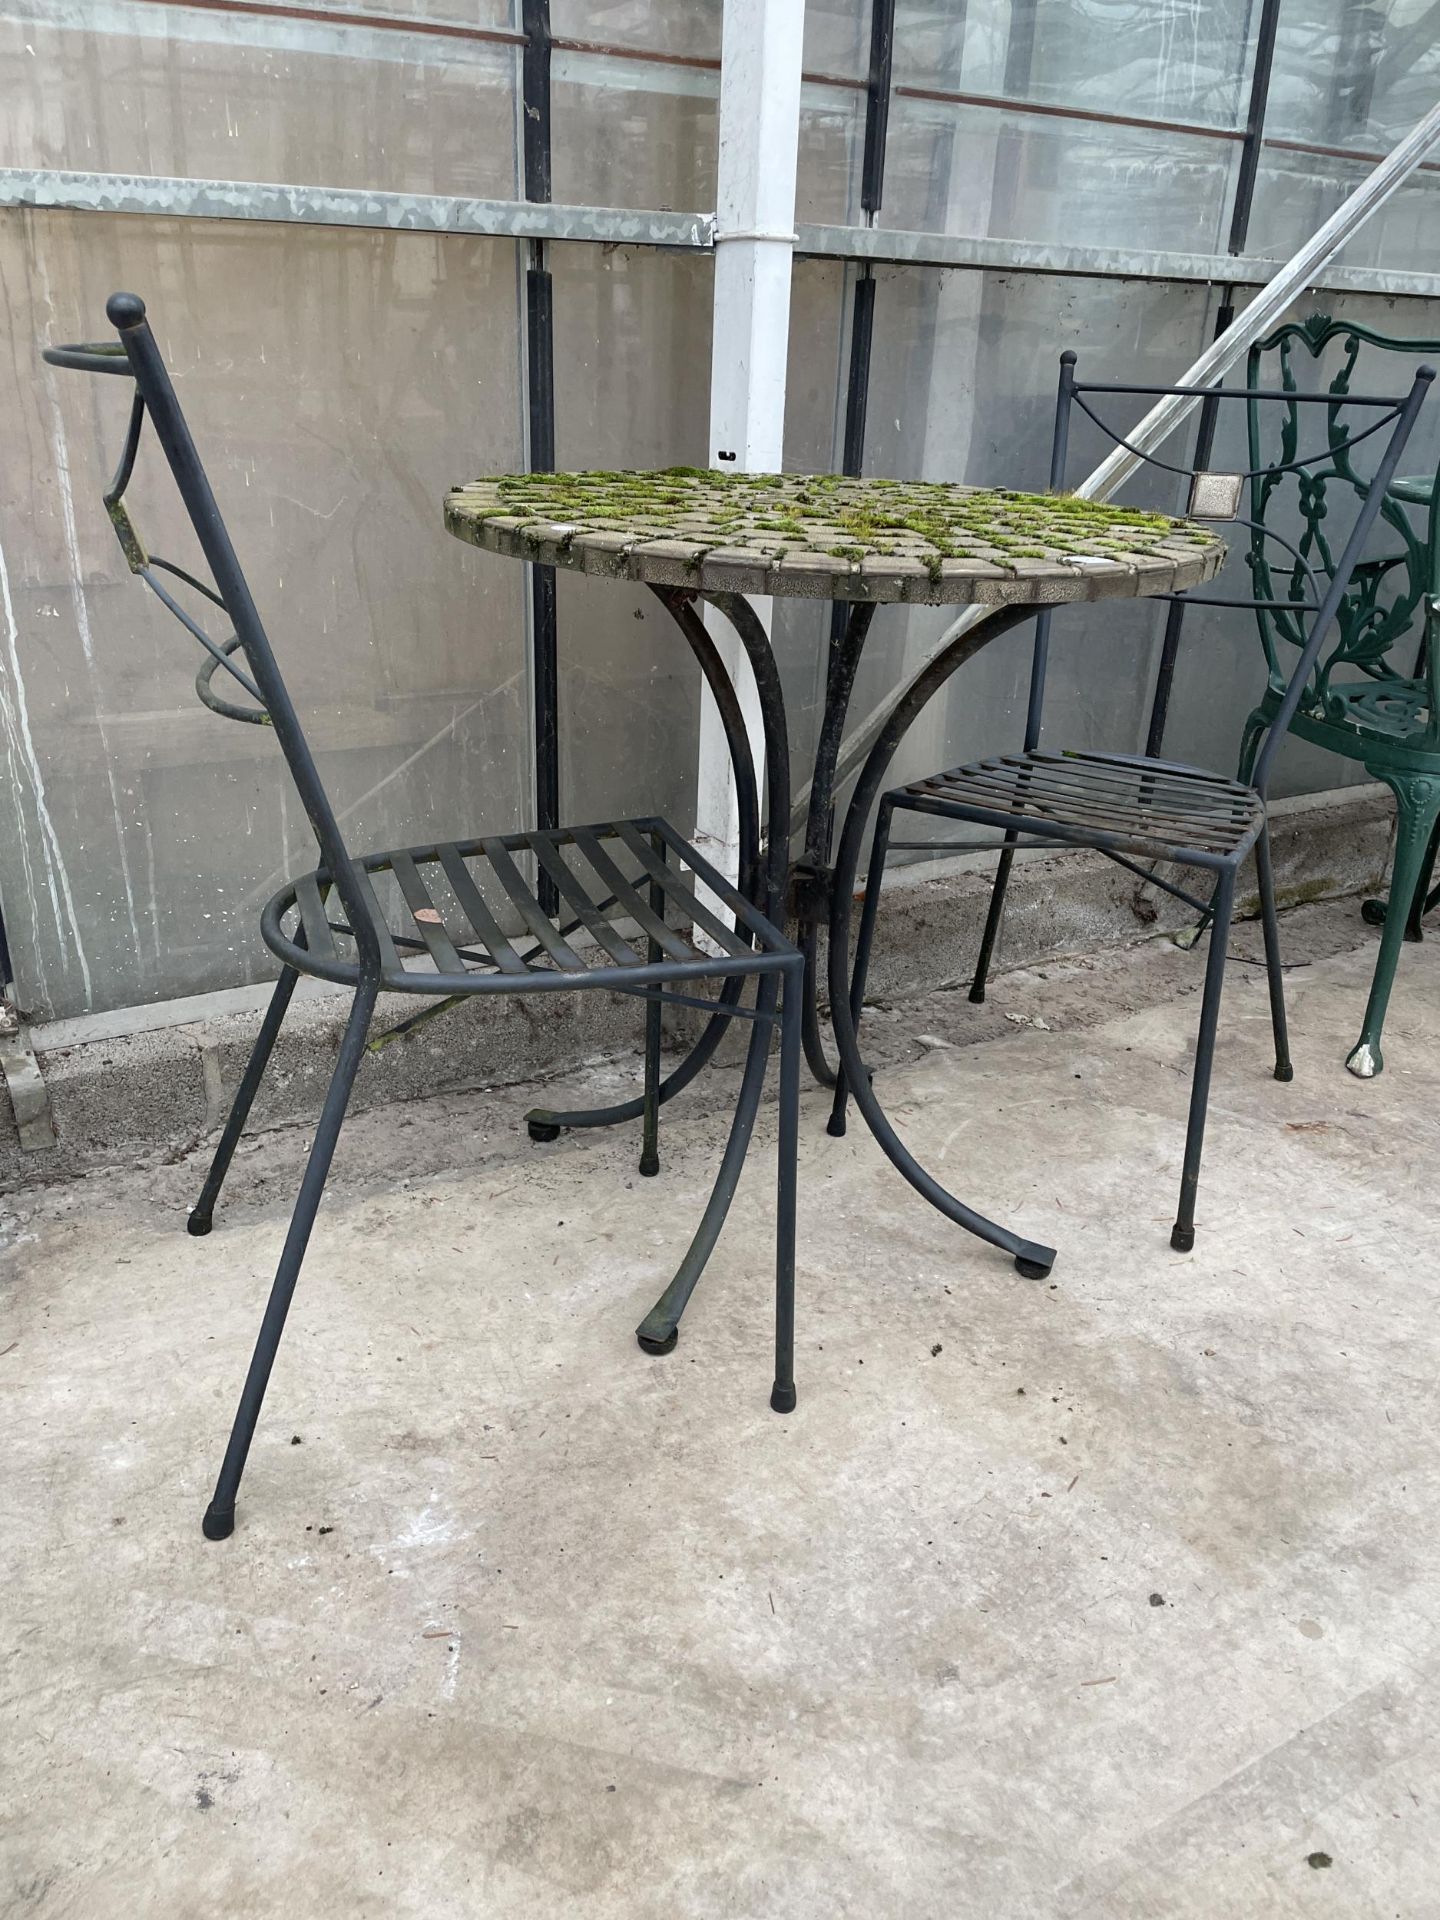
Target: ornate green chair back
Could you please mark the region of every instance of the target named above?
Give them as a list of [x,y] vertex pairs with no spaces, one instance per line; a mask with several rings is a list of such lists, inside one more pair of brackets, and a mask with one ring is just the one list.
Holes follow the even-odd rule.
[[[1433,473],[1393,484],[1380,510],[1391,550],[1360,562],[1341,605],[1332,646],[1321,654],[1296,720],[1340,727],[1346,735],[1404,739],[1409,750],[1440,750],[1437,647],[1433,643],[1440,592],[1440,485]],[[1345,407],[1363,347],[1409,356],[1440,352],[1440,341],[1397,338],[1319,314],[1282,326],[1252,346],[1247,360],[1247,387],[1274,387],[1276,362],[1282,390],[1314,390],[1315,364],[1338,342],[1340,363],[1328,385],[1336,403],[1324,410],[1331,460],[1293,470],[1255,472],[1250,483],[1251,538],[1248,559],[1257,601],[1306,601],[1326,585],[1343,538],[1332,539],[1325,524],[1337,497],[1363,497],[1369,481],[1351,456],[1359,416]],[[1256,610],[1272,695],[1282,695],[1305,635],[1302,617],[1281,607]],[[1253,471],[1276,457],[1261,447],[1262,429],[1281,413],[1279,468],[1299,459],[1300,406],[1278,409],[1251,402],[1248,411],[1249,466]],[[1295,550],[1287,570],[1284,550],[1267,533],[1281,518]],[[1393,383],[1375,378],[1375,358],[1366,354],[1366,391],[1383,391]],[[1338,522],[1348,532],[1347,513]]]

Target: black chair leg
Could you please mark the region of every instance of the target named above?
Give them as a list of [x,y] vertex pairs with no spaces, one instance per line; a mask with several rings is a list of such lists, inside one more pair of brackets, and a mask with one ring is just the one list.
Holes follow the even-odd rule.
[[211,1232],[213,1212],[289,1005],[298,977],[294,968],[286,967],[279,976],[251,1055],[235,1095],[218,1147],[196,1204],[187,1218],[189,1234],[200,1237]]
[[642,1147],[638,1170],[642,1176],[653,1177],[659,1173],[658,1142],[662,1024],[662,1004],[657,992],[649,997],[646,1008]]
[[[851,1010],[857,1033],[862,1015],[864,994],[878,913],[880,895],[893,810],[882,801],[877,817],[851,979]],[[827,1123],[827,1132],[834,1137],[844,1137],[847,1128],[848,1084],[842,1064],[837,1070],[831,1114]]]
[[334,1154],[377,997],[377,983],[361,981],[347,1023],[248,1372],[214,1495],[202,1521],[205,1538],[218,1541],[232,1534],[237,1493],[294,1290]]
[[1200,1026],[1198,1033],[1177,1217],[1170,1243],[1176,1251],[1189,1252],[1195,1241],[1194,1214],[1219,1012],[1234,899],[1235,872],[1232,867],[1221,872],[1214,897]]
[[781,1042],[777,1184],[775,1374],[770,1405],[781,1414],[794,1411],[797,1397],[794,1379],[794,1297],[798,1139],[803,998],[805,978],[803,964],[786,972],[783,990]]
[[[638,1170],[642,1176],[653,1177],[659,1173],[658,1136],[660,1100],[662,1021],[663,1007],[658,992],[652,992],[646,1003],[642,1146]],[[652,881],[649,890],[650,907],[661,917],[665,911],[664,891],[657,881]],[[652,935],[648,942],[647,957],[651,964],[656,964],[663,956],[658,942]],[[660,835],[652,835],[652,843],[661,860],[665,860],[665,844]]]
[[[1007,844],[1000,853],[980,948],[968,997],[972,1003],[982,1004],[986,996],[986,986],[1003,914],[1003,909],[1014,857],[1013,844]],[[1014,842],[1014,833],[1006,832],[1006,843]]]
[[1289,1049],[1279,932],[1268,825],[1262,829],[1256,845],[1256,859],[1275,1054],[1274,1078],[1287,1083],[1294,1078]]

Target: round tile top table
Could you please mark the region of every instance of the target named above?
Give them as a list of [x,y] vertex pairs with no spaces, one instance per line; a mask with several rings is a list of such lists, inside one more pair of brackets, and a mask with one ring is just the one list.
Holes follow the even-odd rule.
[[[983,1217],[938,1184],[913,1156],[884,1114],[860,1057],[849,992],[850,916],[865,827],[900,741],[936,691],[983,646],[1018,625],[1068,603],[1172,595],[1200,586],[1219,572],[1228,548],[1213,527],[1065,495],[829,475],[747,474],[678,468],[657,471],[507,474],[455,488],[445,498],[448,531],[477,547],[517,560],[650,586],[672,616],[716,700],[734,767],[740,828],[740,883],[770,916],[793,912],[806,958],[804,1049],[817,1080],[833,1086],[838,1074],[826,1057],[817,992],[818,929],[828,923],[830,1021],[848,1088],[884,1151],[912,1185],[955,1222],[1009,1253],[1027,1276],[1048,1273],[1055,1252]],[[980,610],[897,695],[862,768],[832,865],[834,783],[851,691],[875,610],[885,604],[973,606]],[[802,858],[791,865],[791,769],[784,701],[768,638],[748,596],[802,597],[843,606],[830,640],[824,712],[811,777]],[[704,601],[732,625],[754,676],[764,738],[765,831],[761,836],[759,786],[737,687],[698,610]],[[661,1088],[662,1101],[682,1090],[711,1059],[738,1005],[739,981],[729,983],[701,1037]],[[671,1345],[694,1280],[681,1271],[638,1329],[642,1346],[659,1351]],[[765,1029],[756,1021],[730,1146],[748,1141],[763,1085]],[[615,1123],[640,1111],[634,1101],[582,1112],[531,1114],[532,1131]]]

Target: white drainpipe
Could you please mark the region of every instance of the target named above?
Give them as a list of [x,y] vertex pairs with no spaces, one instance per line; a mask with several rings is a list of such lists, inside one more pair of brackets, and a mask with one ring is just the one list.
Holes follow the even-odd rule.
[[[802,0],[724,0],[717,185],[710,413],[710,462],[721,472],[776,472],[782,468],[804,13]],[[707,692],[702,696],[697,801],[697,844],[720,870],[732,879],[738,872],[738,815],[732,766],[718,712]],[[728,622],[707,611],[707,625],[740,692],[758,777],[763,779],[763,739],[751,677],[740,671],[741,648]],[[751,603],[768,631],[773,603],[760,597]]]

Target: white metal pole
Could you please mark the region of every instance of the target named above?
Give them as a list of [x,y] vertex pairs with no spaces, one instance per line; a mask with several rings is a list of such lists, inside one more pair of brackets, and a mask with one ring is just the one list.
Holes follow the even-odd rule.
[[[719,124],[710,411],[710,461],[719,471],[779,471],[782,465],[804,14],[803,0],[724,0]],[[738,872],[738,816],[732,766],[717,709],[707,693],[702,696],[696,842],[717,867],[732,879]],[[716,645],[739,689],[758,773],[764,770],[763,734],[751,679],[740,671],[741,648],[730,626],[716,615],[706,614]],[[752,602],[768,630],[772,608],[768,597]]]

